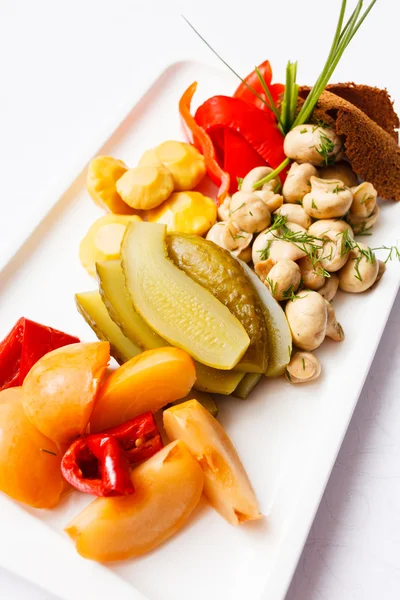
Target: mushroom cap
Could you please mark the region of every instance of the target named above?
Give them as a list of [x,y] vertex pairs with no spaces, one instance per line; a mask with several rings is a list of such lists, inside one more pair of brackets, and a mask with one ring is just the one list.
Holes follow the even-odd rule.
[[341,158],[343,154],[343,141],[341,137],[337,135],[333,129],[329,127],[318,126],[311,124],[295,126],[286,136],[284,142],[284,151],[286,156],[300,163],[310,163],[316,166],[323,166],[327,164],[327,161],[332,162]]
[[379,217],[379,213],[380,209],[378,204],[376,204],[374,209],[370,216],[364,218],[360,217],[356,217],[350,213],[346,216],[348,221],[352,227],[355,234],[363,233],[363,232],[367,231],[373,227],[377,221]]
[[307,214],[317,219],[327,219],[344,216],[350,208],[353,198],[351,190],[343,185],[341,181],[337,180],[327,180],[316,177],[310,177],[311,187],[311,191],[303,197],[303,207]]
[[293,162],[287,174],[287,176],[283,186],[282,193],[286,203],[300,203],[305,195],[310,192],[311,188],[310,180],[311,176],[318,176],[318,170],[310,163],[306,163],[300,164],[296,162]]
[[341,181],[345,186],[350,188],[358,185],[358,178],[352,169],[349,163],[345,161],[336,162],[334,165],[329,165],[323,168],[319,172],[319,177],[323,179],[336,179]]
[[348,260],[344,267],[339,272],[339,286],[342,291],[353,293],[360,293],[370,288],[376,281],[379,271],[379,262],[374,255],[366,245],[359,243],[358,246],[350,251]]
[[[274,170],[270,167],[264,166],[260,166],[251,170],[244,178],[241,185],[241,191],[253,192],[254,191],[253,185],[255,184],[263,178],[271,174]],[[270,181],[266,183],[260,188],[257,190],[265,190],[272,191],[275,193],[281,192],[282,185],[279,176],[277,176]]]
[[[208,232],[206,236],[206,239],[225,249],[229,250],[233,255],[238,257],[245,262],[248,262],[251,258],[251,254],[249,257],[249,252],[251,253],[251,248],[249,247],[252,241],[253,235],[239,231],[236,225],[231,223],[230,227],[231,233],[227,233],[227,224],[230,222],[220,221],[213,225]],[[235,248],[231,248],[226,245],[226,239],[228,239],[228,243],[230,246],[239,245]]]
[[312,290],[318,290],[324,285],[325,281],[325,276],[318,272],[320,265],[319,263],[314,265],[308,256],[299,259],[298,264],[300,269],[301,275],[302,280],[305,287]]
[[327,277],[324,284],[318,291],[318,292],[323,298],[329,302],[334,298],[337,292],[339,285],[339,278],[336,273],[332,273],[329,278]]
[[288,222],[296,223],[306,229],[310,227],[312,223],[311,217],[306,213],[301,205],[288,203],[283,205],[274,212],[275,215],[279,214],[286,217]]
[[313,236],[323,239],[332,239],[332,237],[338,233],[343,233],[347,230],[349,230],[349,234],[354,239],[354,235],[350,225],[346,221],[342,220],[328,219],[322,219],[314,222],[308,229],[308,233]]
[[217,209],[217,215],[219,220],[222,221],[226,221],[229,219],[230,215],[230,211],[231,197],[227,196]]
[[211,241],[221,247],[224,247],[222,240],[222,236],[226,223],[225,221],[221,221],[216,223],[211,227],[207,233],[206,238],[209,241]]
[[318,292],[307,290],[302,290],[296,299],[288,301],[285,308],[285,312],[295,345],[303,350],[312,351],[319,347],[325,338],[327,322],[327,310],[325,301]]
[[[308,253],[301,249],[301,244],[295,244],[280,238],[284,234],[282,229],[273,230],[267,229],[257,236],[254,242],[252,256],[254,265],[260,261],[270,257],[276,262],[286,259],[296,261],[304,256]],[[307,233],[304,228],[294,223],[286,223],[286,229],[295,233]]]
[[243,231],[250,233],[256,233],[261,231],[268,227],[271,221],[271,215],[265,203],[256,195],[251,192],[238,192],[233,195],[230,207],[230,220],[236,223],[237,226]]
[[252,233],[249,233],[242,230],[240,228],[231,218],[226,222],[226,226],[222,229],[221,240],[224,248],[225,248],[232,252],[236,252],[239,253],[245,249],[251,244],[253,237]]
[[371,215],[376,205],[377,197],[377,192],[372,184],[367,182],[363,182],[359,185],[351,188],[353,195],[353,201],[350,210],[351,217],[360,218],[365,219]]
[[278,301],[283,301],[292,295],[292,293],[296,292],[300,284],[301,278],[300,268],[297,263],[291,260],[284,259],[277,262],[270,270],[265,282],[274,297]]
[[275,194],[272,190],[262,190],[260,191],[255,191],[254,194],[258,196],[266,205],[270,213],[271,213],[278,209],[283,203],[283,196],[279,194]]
[[268,259],[257,262],[254,267],[254,270],[257,275],[262,282],[264,283],[274,265],[277,263],[270,258],[268,258]]
[[321,365],[319,360],[315,355],[308,352],[302,352],[300,351],[293,354],[289,363],[286,369],[286,375],[289,381],[293,384],[305,383],[316,379],[320,376],[321,370]]

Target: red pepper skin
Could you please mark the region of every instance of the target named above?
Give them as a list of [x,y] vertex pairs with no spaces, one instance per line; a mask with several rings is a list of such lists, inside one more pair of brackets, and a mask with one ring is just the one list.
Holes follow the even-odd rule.
[[91,451],[89,449],[85,438],[80,438],[73,442],[64,455],[61,464],[61,470],[64,477],[73,487],[84,493],[92,494],[96,496],[105,496],[104,492],[103,483],[99,473],[98,462]]
[[104,496],[119,496],[132,494],[134,490],[130,475],[129,461],[122,449],[117,439],[110,435],[102,436],[87,436],[86,441],[89,449],[97,459],[99,463]]
[[22,385],[26,375],[37,361],[50,351],[63,346],[80,342],[79,338],[64,333],[49,327],[45,326],[22,317],[17,322],[11,331],[0,344],[0,390]]
[[191,134],[192,138],[194,144],[203,155],[205,159],[207,173],[212,180],[219,188],[217,196],[217,205],[220,205],[228,194],[230,186],[230,175],[224,171],[218,163],[213,142],[210,137],[206,132],[196,121],[190,112],[192,99],[197,87],[197,82],[194,82],[183,94],[179,102],[179,109],[182,120]]
[[[162,440],[152,413],[148,412],[132,419],[121,425],[110,428],[105,431],[95,435],[102,435],[106,434],[112,436],[117,439],[124,450],[131,464],[136,464],[148,459],[163,448]],[[136,446],[136,442],[140,440],[140,445]]]
[[[266,84],[270,91],[275,104],[278,104],[285,88],[284,84],[277,83],[272,85],[272,69],[268,60],[267,60],[260,64],[258,68]],[[238,87],[234,94],[234,97],[239,98],[256,106],[267,113],[272,120],[275,120],[275,116],[265,103],[260,100],[249,88],[243,81]],[[244,80],[247,84],[253,88],[265,101],[269,103],[269,101],[266,95],[256,72],[252,71]]]
[[136,464],[150,458],[163,447],[162,440],[152,413],[147,412],[119,426],[107,430],[101,433],[89,435],[76,440],[65,453],[61,463],[61,468],[64,478],[74,487],[80,491],[98,496],[119,496],[132,494],[134,490],[130,475],[130,464]]
[[264,160],[238,132],[228,129],[223,130],[224,136],[224,145],[225,149],[224,158],[224,170],[230,174],[231,182],[230,190],[233,194],[238,188],[236,179],[246,177],[244,176],[255,167],[267,165]]
[[[234,130],[240,134],[265,161],[271,168],[277,168],[286,157],[283,150],[284,139],[275,122],[270,119],[265,112],[239,98],[233,98],[226,96],[214,96],[201,105],[197,110],[195,116],[196,121],[208,134],[212,140],[213,132],[222,128]],[[229,151],[225,147],[225,152]]]

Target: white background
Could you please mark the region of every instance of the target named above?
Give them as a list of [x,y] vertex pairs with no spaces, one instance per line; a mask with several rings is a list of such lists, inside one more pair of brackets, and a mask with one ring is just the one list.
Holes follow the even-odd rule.
[[[287,0],[283,3],[254,0],[234,3],[228,0],[172,3],[161,0],[146,1],[126,0],[0,0],[0,48],[1,58],[0,111],[0,154],[1,176],[0,217],[0,264],[4,263],[17,243],[26,236],[40,213],[54,201],[134,103],[168,63],[185,58],[195,58],[218,64],[202,44],[179,18],[179,8],[191,19],[206,37],[237,70],[244,74],[267,57],[271,60],[278,80],[282,79],[285,61],[299,59],[299,81],[309,84],[317,75],[327,52],[340,0]],[[400,409],[397,403],[400,372],[400,303],[398,299],[327,488],[286,600],[374,600],[379,597],[390,600],[400,596]],[[353,80],[385,87],[400,101],[400,87],[397,77],[397,20],[394,0],[378,0],[378,5],[356,37],[334,77],[336,81]],[[49,596],[0,569],[0,597],[5,600],[50,600]]]

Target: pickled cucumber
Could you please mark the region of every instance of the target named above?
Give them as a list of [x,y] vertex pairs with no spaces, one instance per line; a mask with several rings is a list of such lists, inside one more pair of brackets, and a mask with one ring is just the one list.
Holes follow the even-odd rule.
[[229,395],[233,393],[245,375],[244,372],[234,370],[230,371],[224,371],[212,368],[195,361],[197,379],[194,387],[199,391],[224,395]]
[[234,396],[241,399],[246,400],[250,394],[254,389],[262,378],[262,374],[252,373],[247,373],[244,377],[236,389],[233,393]]
[[102,301],[100,294],[96,291],[89,291],[91,292],[79,293],[75,295],[76,304],[79,312],[100,340],[110,342],[110,354],[121,364],[127,361],[140,353],[141,349],[125,336],[117,325],[113,321],[110,317]]
[[167,246],[169,256],[174,263],[197,283],[206,288],[236,316],[246,330],[250,340],[250,346],[241,360],[236,369],[248,372],[265,373],[268,365],[268,333],[261,303],[255,290],[237,260],[227,251],[213,243],[197,236],[178,233],[174,233],[167,236]]
[[138,222],[128,226],[121,247],[122,267],[125,275],[126,285],[136,310],[159,335],[175,346],[183,349],[200,362],[214,368],[229,370],[236,366],[249,347],[250,339],[241,323],[226,306],[174,264],[168,257],[166,243],[166,226],[158,223]]
[[[125,278],[119,261],[108,261],[96,264],[100,288],[100,294],[111,318],[121,329],[125,336],[144,350],[170,345],[153,331],[135,310],[125,285]],[[230,395],[244,377],[244,373],[235,371],[220,371],[199,363],[195,361],[197,377],[195,387],[199,391],[225,395]]]
[[276,377],[282,375],[285,371],[287,365],[290,361],[292,349],[292,338],[290,329],[283,309],[273,297],[269,290],[249,267],[241,261],[244,270],[253,284],[256,291],[263,306],[268,332],[269,354],[269,359],[268,368],[266,372],[266,377]]
[[127,337],[144,350],[161,347],[168,345],[158,334],[154,332],[151,328],[134,309],[130,296],[125,285],[125,278],[122,270],[120,261],[114,260],[115,261],[100,262],[96,263],[96,267],[99,283],[100,293],[111,319],[120,327],[122,331]]

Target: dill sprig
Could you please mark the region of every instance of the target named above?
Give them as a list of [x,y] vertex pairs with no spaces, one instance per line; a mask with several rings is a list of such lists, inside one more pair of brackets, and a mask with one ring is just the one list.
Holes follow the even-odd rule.
[[328,165],[335,161],[335,156],[331,156],[331,152],[333,151],[334,147],[334,143],[324,132],[320,132],[320,144],[314,148],[322,158],[325,165]]

